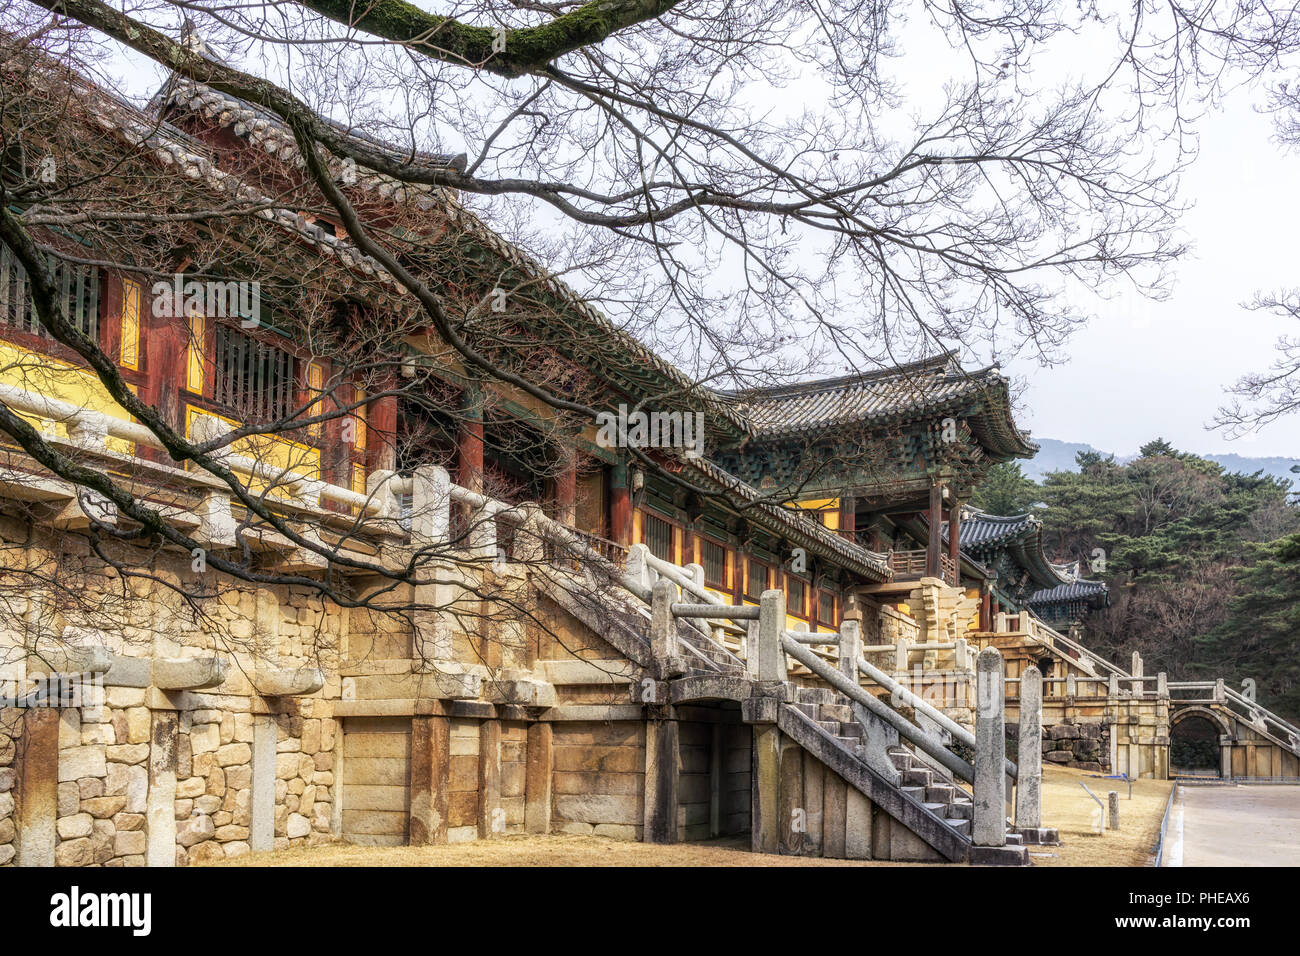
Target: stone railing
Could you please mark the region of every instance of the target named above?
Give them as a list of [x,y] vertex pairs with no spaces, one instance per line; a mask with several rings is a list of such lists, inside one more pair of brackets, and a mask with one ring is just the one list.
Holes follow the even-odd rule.
[[1167,683],[1167,692],[1173,698],[1182,702],[1196,702],[1217,703],[1233,711],[1256,730],[1300,755],[1300,729],[1227,685],[1223,679],[1212,681],[1172,682]]
[[[99,458],[105,465],[118,466],[124,456],[110,448],[110,439],[165,451],[162,442],[145,426],[8,384],[0,384],[0,399],[12,410],[62,424],[68,437],[47,436],[53,444],[66,444],[81,454]],[[238,454],[225,447],[211,455],[231,470],[272,490],[271,499],[277,508],[319,514],[326,502],[354,509],[364,517],[396,517],[397,511],[386,511],[385,503],[373,497]],[[160,506],[165,518],[181,525],[192,525],[199,540],[218,545],[234,545],[235,525],[232,515],[230,488],[208,472],[190,471],[136,458],[131,461],[145,476],[188,487],[200,494],[200,502],[192,511],[172,505]],[[116,507],[93,492],[67,485],[65,493],[87,516],[104,525],[117,524]],[[229,432],[228,424],[212,416],[198,415],[191,424],[192,440],[201,444],[216,440]],[[22,474],[10,468],[1,477],[10,485],[41,481],[53,486],[65,484],[60,481]]]

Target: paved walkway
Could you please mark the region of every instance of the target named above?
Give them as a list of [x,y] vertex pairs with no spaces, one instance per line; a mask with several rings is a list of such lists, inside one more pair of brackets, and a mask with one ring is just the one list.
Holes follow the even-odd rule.
[[1300,866],[1300,786],[1288,785],[1258,786],[1188,786],[1180,788],[1172,809],[1166,839],[1165,866]]

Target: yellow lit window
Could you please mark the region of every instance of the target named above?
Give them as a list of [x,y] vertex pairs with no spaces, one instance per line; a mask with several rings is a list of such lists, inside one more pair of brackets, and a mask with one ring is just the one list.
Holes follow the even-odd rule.
[[[318,400],[323,386],[323,370],[319,363],[312,362],[307,366],[306,375],[306,385],[310,404],[307,412],[309,418],[321,414],[321,405]],[[309,426],[308,431],[309,436],[313,438],[319,438],[322,430],[322,424],[318,422]]]
[[198,313],[191,313],[189,320],[189,328],[190,332],[188,350],[187,387],[189,391],[202,394],[204,389],[205,331],[205,317]]
[[140,310],[141,300],[141,285],[132,279],[124,279],[122,289],[122,307],[120,361],[123,366],[132,369],[138,369],[139,361]]

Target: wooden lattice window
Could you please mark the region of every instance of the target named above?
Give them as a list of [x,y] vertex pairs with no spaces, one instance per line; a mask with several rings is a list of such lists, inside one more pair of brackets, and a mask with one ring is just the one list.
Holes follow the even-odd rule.
[[805,616],[806,610],[806,597],[807,587],[806,582],[792,575],[787,575],[787,613],[797,616]]
[[824,589],[819,592],[818,611],[818,622],[834,627],[837,623],[835,618],[836,606],[836,599],[833,592]]
[[673,527],[669,522],[647,512],[644,516],[643,531],[644,542],[651,553],[662,560],[671,562],[673,558]]
[[[57,293],[57,302],[70,322],[91,339],[97,339],[100,279],[97,267],[66,262],[48,253],[47,262]],[[37,315],[26,271],[7,245],[0,243],[0,320],[13,327],[49,338]]]
[[273,422],[289,417],[295,406],[296,360],[290,353],[259,341],[235,329],[218,324],[214,330],[215,341],[211,400],[229,409],[238,417],[246,421]]
[[748,597],[758,599],[769,586],[769,571],[766,565],[751,559],[748,563],[745,592]]
[[722,545],[707,539],[701,539],[701,545],[702,565],[704,570],[705,582],[709,586],[721,589],[729,588],[728,561],[728,553],[726,548]]

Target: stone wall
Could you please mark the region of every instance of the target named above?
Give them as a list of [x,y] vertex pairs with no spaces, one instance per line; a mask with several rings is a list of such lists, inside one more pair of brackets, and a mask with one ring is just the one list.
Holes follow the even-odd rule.
[[16,827],[14,818],[16,773],[13,766],[17,751],[17,740],[20,735],[22,712],[16,709],[4,708],[0,710],[0,866],[8,865],[14,860],[16,853],[15,845]]
[[637,721],[619,721],[608,723],[574,721],[553,724],[553,806],[552,829],[557,832],[640,840],[643,832],[644,810],[645,723]]
[[[1105,722],[1059,724],[1043,728],[1043,761],[1047,763],[1106,773],[1110,773],[1110,745],[1111,727]],[[1008,733],[1013,732],[1013,728],[1008,727]]]
[[[304,699],[298,713],[253,715],[248,698],[179,711],[148,708],[146,688],[108,687],[103,706],[62,709],[59,714],[58,778],[55,862],[59,865],[145,866],[147,854],[164,855],[163,834],[169,837],[176,865],[236,857],[252,850],[254,779],[258,776],[273,791],[260,849],[281,849],[330,839],[336,723],[326,701]],[[253,749],[258,721],[274,739],[274,750],[267,749],[264,777],[257,770]],[[175,826],[158,819],[145,816],[159,799],[169,804]],[[158,755],[167,754],[165,771],[158,773]]]

